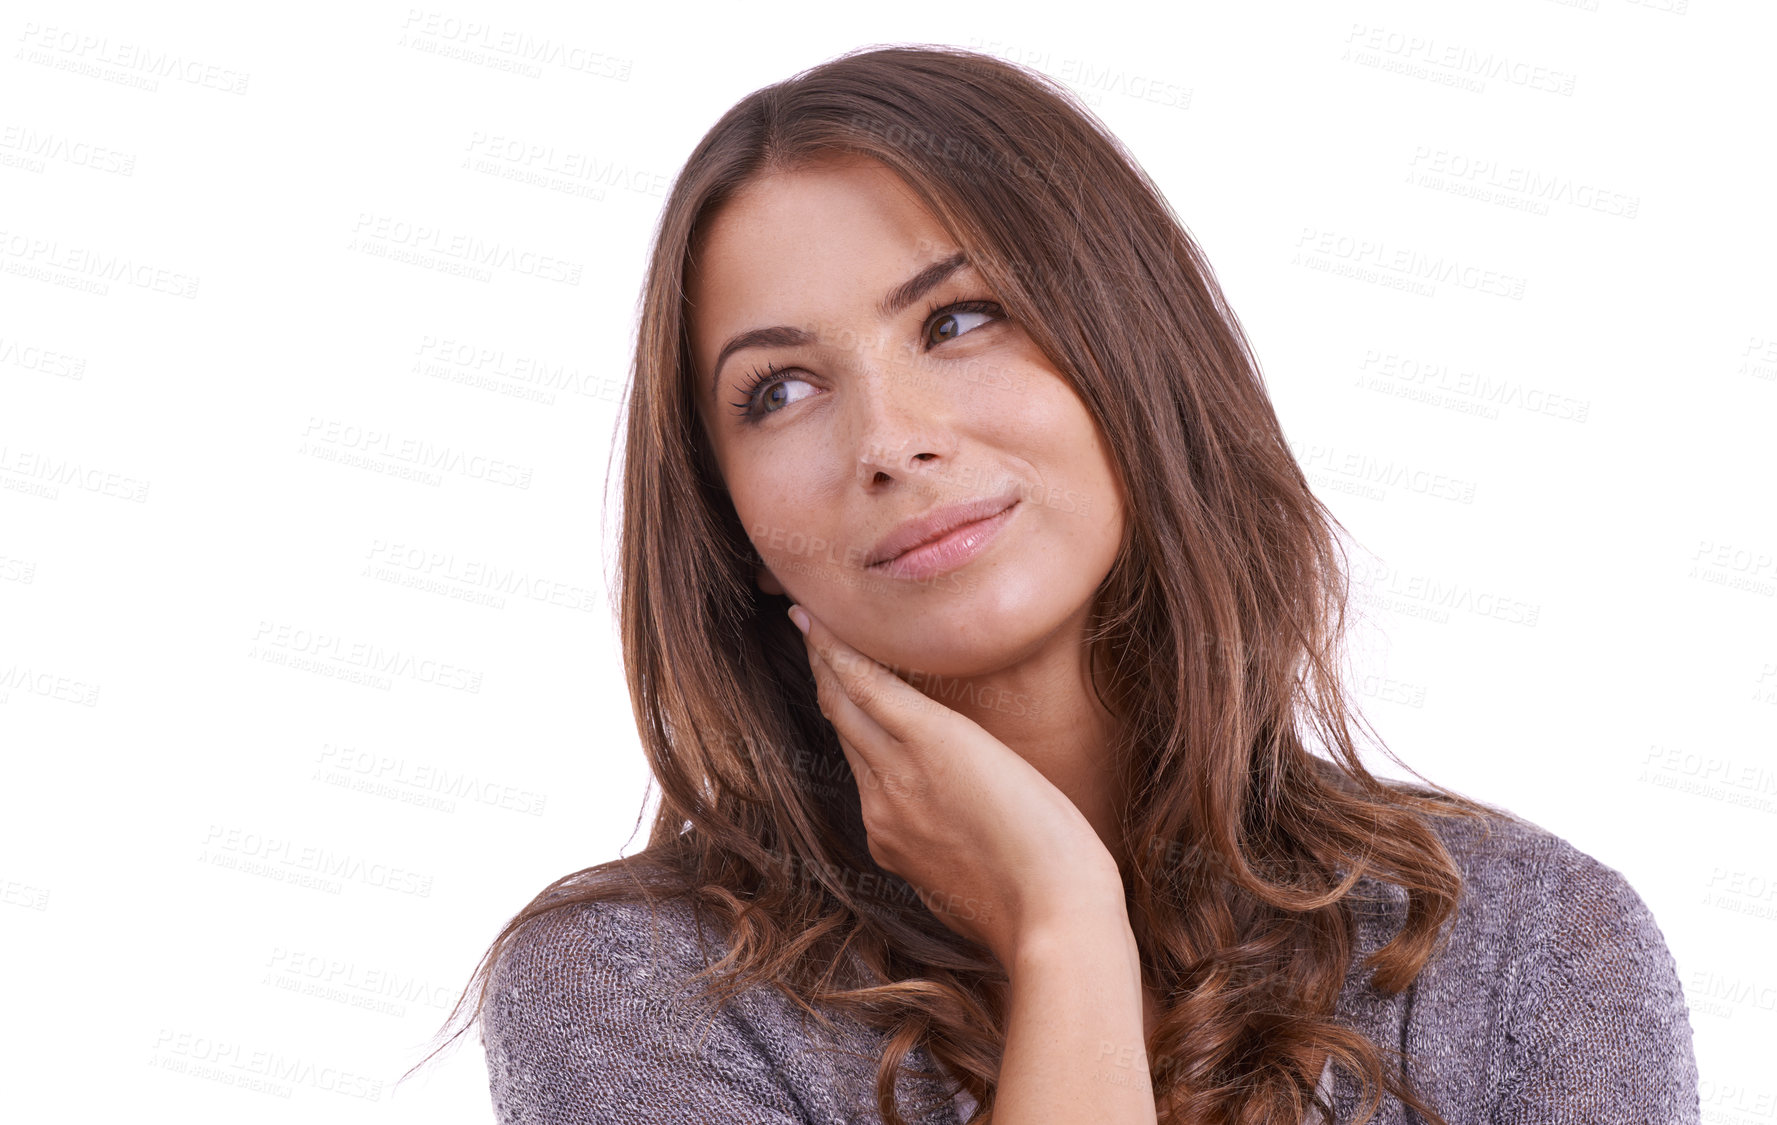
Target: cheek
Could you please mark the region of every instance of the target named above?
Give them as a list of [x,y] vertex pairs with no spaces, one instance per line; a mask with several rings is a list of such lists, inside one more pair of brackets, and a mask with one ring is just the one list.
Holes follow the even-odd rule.
[[794,530],[805,530],[797,527],[792,517],[795,511],[795,504],[774,492],[769,494],[736,498],[736,511],[746,532],[759,552],[780,551],[785,536]]
[[993,429],[1007,439],[1007,447],[1020,453],[1043,475],[1075,477],[1092,474],[1104,455],[1090,415],[1071,389],[1056,376],[1041,373],[1026,377],[1016,385],[981,403],[982,415],[988,419]]
[[731,493],[738,518],[757,552],[767,560],[785,564],[802,557],[805,561],[824,559],[840,548],[832,515],[837,509],[829,472],[815,472],[805,459],[796,458],[790,471],[775,470],[769,466],[760,466],[744,487]]
[[1028,498],[1042,506],[1044,518],[1061,537],[1069,557],[1091,556],[1095,564],[1107,551],[1113,555],[1123,536],[1124,505],[1116,462],[1086,406],[1057,375],[1032,383],[1005,403],[1008,435],[1006,448],[1022,456],[1036,476],[1032,483],[1042,491]]

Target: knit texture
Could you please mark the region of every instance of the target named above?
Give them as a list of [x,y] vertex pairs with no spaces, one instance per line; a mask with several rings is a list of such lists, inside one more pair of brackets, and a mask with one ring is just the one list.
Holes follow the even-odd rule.
[[[1374,990],[1359,962],[1396,932],[1405,920],[1406,892],[1368,877],[1358,882],[1357,949],[1336,1013],[1380,1046],[1404,1051],[1416,1086],[1452,1125],[1553,1125],[1557,1123],[1691,1125],[1699,1121],[1698,1082],[1688,1012],[1672,956],[1648,908],[1620,873],[1533,824],[1494,817],[1489,839],[1475,822],[1432,820],[1465,875],[1465,885],[1446,945],[1407,990],[1389,997]],[[835,1012],[830,1035],[775,989],[751,987],[717,1012],[701,1001],[688,977],[728,949],[707,919],[698,937],[688,905],[673,900],[652,915],[647,904],[607,903],[564,908],[527,930],[495,967],[481,1023],[493,1106],[502,1125],[880,1125],[872,1090],[884,1035]],[[966,1093],[950,1096],[944,1073],[923,1047],[908,1056],[917,1074],[900,1078],[904,1113],[918,1125],[957,1125],[974,1106]],[[1354,1121],[1359,1098],[1348,1074],[1330,1072],[1336,1123]],[[1419,1118],[1385,1093],[1376,1125],[1418,1125]],[[925,1110],[912,1112],[909,1097],[928,1098]]]

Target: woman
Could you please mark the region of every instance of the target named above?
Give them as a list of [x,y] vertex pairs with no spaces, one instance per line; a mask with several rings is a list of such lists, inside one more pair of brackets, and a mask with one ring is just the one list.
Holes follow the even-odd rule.
[[1049,81],[987,56],[937,47],[857,51],[747,97],[720,120],[691,155],[667,203],[647,280],[628,423],[620,599],[629,688],[662,802],[645,852],[558,880],[506,925],[476,976],[493,1099],[502,1121],[1066,1122],[1479,1121],[1696,1121],[1691,1028],[1670,955],[1645,905],[1618,873],[1534,826],[1440,788],[1379,782],[1361,764],[1337,664],[1345,587],[1335,523],[1293,461],[1240,328],[1197,249],[1144,173],[1092,117]]

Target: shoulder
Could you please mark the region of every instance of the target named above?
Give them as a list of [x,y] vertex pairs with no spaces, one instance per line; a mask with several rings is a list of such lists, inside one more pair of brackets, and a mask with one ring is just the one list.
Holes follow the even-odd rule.
[[480,1022],[494,1108],[500,1122],[581,1121],[654,1121],[668,1090],[708,1113],[748,1111],[762,1121],[781,1123],[797,1119],[795,1101],[729,1014],[699,1013],[693,1003],[698,947],[688,908],[671,900],[655,904],[611,901],[560,906],[528,921],[514,934],[490,968]]
[[[1524,1017],[1539,1001],[1552,976],[1565,976],[1571,985],[1579,983],[1573,972],[1581,959],[1600,969],[1607,958],[1621,971],[1636,970],[1647,980],[1677,978],[1670,951],[1652,912],[1624,874],[1546,828],[1500,809],[1484,817],[1430,818],[1431,825],[1462,876],[1455,917],[1445,924],[1443,943],[1427,968],[1433,978],[1454,973],[1485,975],[1501,993],[1505,1016]],[[1378,919],[1388,930],[1405,918],[1405,891],[1391,885],[1378,897],[1386,901]],[[1378,928],[1375,938],[1392,936]]]
[[610,1125],[702,1119],[812,1125],[869,1120],[875,1065],[881,1044],[863,1030],[839,1019],[832,1035],[810,1021],[776,988],[750,985],[722,1003],[705,995],[698,974],[722,959],[730,944],[707,911],[700,916],[683,897],[663,897],[652,901],[614,900],[559,906],[522,927],[490,968],[480,1025],[496,1114],[501,1123],[571,1120]]
[[1539,984],[1552,984],[1551,974],[1569,973],[1583,963],[1608,974],[1590,982],[1601,989],[1633,972],[1646,984],[1663,984],[1668,976],[1676,985],[1676,971],[1664,935],[1646,902],[1623,873],[1544,828],[1514,816],[1488,819],[1481,831],[1469,826],[1453,827],[1441,832],[1464,874],[1464,895],[1475,923],[1484,934],[1514,948],[1522,962],[1514,999],[1520,1011],[1548,998],[1534,991]]
[[727,944],[709,918],[697,919],[688,900],[671,897],[644,901],[624,899],[566,904],[530,920],[512,937],[489,970],[481,1033],[490,1050],[511,1048],[526,1054],[558,1049],[592,1053],[619,1047],[640,1052],[654,1062],[676,1058],[702,1069],[710,1064],[754,1067],[759,1060],[745,1057],[758,1035],[781,1038],[784,1013],[756,988],[720,1007],[706,996],[700,974],[727,953]]
[[1463,875],[1457,926],[1450,937],[1495,948],[1521,962],[1551,956],[1574,946],[1596,947],[1605,940],[1623,951],[1670,960],[1663,936],[1648,906],[1624,874],[1546,828],[1502,810],[1484,818],[1433,818],[1431,824]]
[[[1401,1037],[1427,1053],[1426,1076],[1447,1089],[1492,1105],[1496,1121],[1528,1123],[1586,1118],[1596,1106],[1634,1107],[1637,1121],[1695,1121],[1697,1082],[1689,1017],[1674,958],[1650,909],[1624,874],[1542,826],[1499,810],[1484,818],[1432,818],[1432,826],[1463,875],[1457,910],[1400,1015],[1411,1026]],[[1405,919],[1402,911],[1385,911],[1390,923]],[[1389,905],[1397,907],[1405,895],[1396,888]]]
[[696,926],[689,903],[677,897],[653,901],[615,900],[576,903],[558,907],[529,921],[513,936],[490,971],[490,988],[508,996],[539,997],[554,994],[565,1000],[617,991],[639,984],[682,984],[707,963],[707,950],[725,951],[719,937],[706,925]]

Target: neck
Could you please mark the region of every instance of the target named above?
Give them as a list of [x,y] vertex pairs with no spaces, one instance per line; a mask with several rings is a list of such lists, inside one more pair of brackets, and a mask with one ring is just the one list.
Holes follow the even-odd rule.
[[987,674],[944,682],[941,691],[916,684],[939,702],[967,716],[1026,761],[1066,795],[1096,831],[1120,869],[1126,869],[1129,859],[1120,823],[1124,799],[1114,753],[1120,723],[1099,700],[1091,686],[1084,632],[1086,611],[1082,610],[1033,654],[1015,664]]

